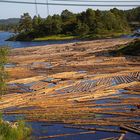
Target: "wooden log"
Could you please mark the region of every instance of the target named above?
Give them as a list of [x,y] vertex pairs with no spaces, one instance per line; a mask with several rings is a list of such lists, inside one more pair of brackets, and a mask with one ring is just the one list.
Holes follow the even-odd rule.
[[123,125],[121,125],[120,128],[128,131],[131,132],[135,133],[140,135],[140,131],[134,128]]
[[124,140],[125,138],[125,134],[121,134],[121,135],[118,140]]
[[101,131],[108,132],[121,133],[126,133],[126,131],[118,130],[111,129],[99,128],[92,128],[88,127],[76,126],[63,126],[66,128],[70,128],[81,129],[88,130]]
[[133,129],[140,131],[140,129],[138,127],[130,125],[124,125],[126,126]]
[[111,137],[102,139],[100,140],[118,140],[118,138],[114,137]]
[[56,138],[66,136],[71,136],[85,134],[94,134],[96,132],[94,131],[89,131],[87,132],[81,132],[73,133],[67,134],[69,133],[65,134],[61,134],[49,136],[45,136],[39,137],[39,139],[43,139]]

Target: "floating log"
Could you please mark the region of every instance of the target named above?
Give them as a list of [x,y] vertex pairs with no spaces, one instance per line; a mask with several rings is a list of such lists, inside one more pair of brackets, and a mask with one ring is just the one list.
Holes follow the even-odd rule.
[[124,125],[126,126],[133,129],[140,131],[140,129],[138,127],[130,125]]
[[121,125],[120,128],[126,130],[140,135],[140,130],[135,129],[135,128],[123,125]]
[[39,139],[45,139],[54,138],[66,136],[71,136],[85,134],[94,134],[96,132],[94,131],[90,131],[86,132],[80,132],[67,134],[60,134],[56,135],[48,136],[39,137]]
[[118,138],[114,137],[108,137],[110,138],[100,139],[103,140],[118,140]]
[[63,126],[66,128],[70,128],[81,129],[88,130],[101,131],[108,132],[121,133],[126,133],[126,131],[118,130],[111,129],[99,128],[92,128],[88,127],[76,126]]
[[121,134],[121,135],[118,140],[124,140],[125,136],[125,134]]

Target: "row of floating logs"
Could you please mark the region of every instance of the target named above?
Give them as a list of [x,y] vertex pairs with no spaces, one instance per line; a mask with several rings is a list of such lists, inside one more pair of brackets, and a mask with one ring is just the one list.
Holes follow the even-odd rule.
[[[127,75],[117,76],[105,78],[101,78],[97,80],[87,80],[79,82],[77,84],[70,86],[67,87],[59,90],[58,91],[62,93],[66,93],[83,92],[89,92],[93,91],[93,90],[96,86],[105,85],[112,85],[113,82],[116,85],[124,83],[131,83],[131,82],[140,80],[140,72],[134,72],[132,73],[131,73]],[[47,82],[39,81],[35,83],[32,83],[34,84],[30,86],[26,86],[23,84],[17,84],[17,86],[24,90],[28,92],[31,91],[37,91],[41,89],[47,88],[48,84]]]
[[46,88],[48,85],[48,83],[47,82],[39,81],[33,84],[33,85],[28,88],[35,91],[36,91],[40,89]]
[[140,79],[140,72],[133,72],[129,74],[129,75],[138,79],[139,81]]
[[116,85],[124,83],[130,83],[134,81],[138,81],[140,79],[138,79],[140,75],[140,72],[135,72],[133,73],[132,73],[128,75],[124,75],[105,78],[101,78],[95,81],[96,80],[87,80],[79,82],[77,84],[69,86],[65,88],[59,90],[55,90],[62,93],[67,93],[82,92],[89,92],[93,91],[94,88],[101,85],[112,85],[113,82]]

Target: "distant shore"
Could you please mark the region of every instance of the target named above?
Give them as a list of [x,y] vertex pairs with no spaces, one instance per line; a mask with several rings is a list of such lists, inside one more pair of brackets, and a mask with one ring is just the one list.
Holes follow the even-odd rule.
[[125,33],[111,33],[109,34],[90,34],[79,36],[67,35],[61,34],[55,35],[51,35],[42,37],[34,38],[29,38],[28,36],[24,35],[13,36],[6,40],[7,41],[24,41],[22,42],[27,41],[39,42],[44,41],[58,41],[73,40],[91,40],[102,39],[115,38],[119,38],[123,36],[127,36],[131,34]]

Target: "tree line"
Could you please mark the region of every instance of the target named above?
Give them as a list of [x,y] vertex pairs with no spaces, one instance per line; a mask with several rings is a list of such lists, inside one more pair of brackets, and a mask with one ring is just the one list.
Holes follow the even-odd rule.
[[60,34],[77,36],[96,35],[100,35],[116,33],[127,33],[131,31],[132,27],[131,22],[140,22],[140,7],[124,11],[125,10],[120,10],[116,8],[106,11],[104,11],[88,9],[86,11],[76,14],[71,12],[67,10],[65,10],[59,15],[48,16],[47,18],[42,18],[39,16],[34,16],[33,18],[27,13],[25,13],[21,16],[17,29],[19,33],[16,37],[16,40],[31,40],[35,38],[47,36],[52,35],[56,35]]
[[10,18],[8,19],[0,19],[0,30],[3,31],[8,31],[17,32],[17,27],[19,22],[19,18]]

